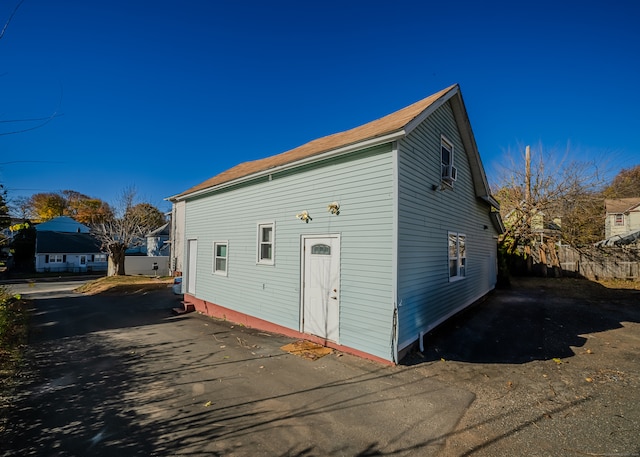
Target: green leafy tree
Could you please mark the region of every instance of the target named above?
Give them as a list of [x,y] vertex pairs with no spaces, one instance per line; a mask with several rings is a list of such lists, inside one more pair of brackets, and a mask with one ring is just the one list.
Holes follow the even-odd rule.
[[[7,191],[1,183],[0,185],[0,230],[4,229],[10,226],[11,220],[9,214],[9,209],[7,203]],[[0,231],[0,247],[6,244],[6,238]]]
[[36,231],[34,225],[27,222],[10,227],[14,233],[11,245],[15,267],[19,270],[26,271],[33,271],[34,267],[35,248],[36,240]]

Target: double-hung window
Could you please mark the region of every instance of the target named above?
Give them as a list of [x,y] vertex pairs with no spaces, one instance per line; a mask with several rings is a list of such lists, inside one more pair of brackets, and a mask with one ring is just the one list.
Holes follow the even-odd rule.
[[50,254],[45,256],[45,263],[62,263],[66,262],[66,255],[58,254]]
[[623,226],[625,222],[624,219],[624,214],[618,213],[620,214],[615,214],[615,220],[614,225],[617,226]]
[[213,273],[218,275],[227,276],[228,266],[228,241],[215,241],[213,248],[214,254],[213,269]]
[[273,265],[275,257],[275,225],[272,221],[271,223],[264,223],[258,224],[257,249],[257,263],[260,264]]
[[449,272],[449,280],[452,281],[463,279],[466,275],[466,235],[454,232],[448,232],[448,250]]

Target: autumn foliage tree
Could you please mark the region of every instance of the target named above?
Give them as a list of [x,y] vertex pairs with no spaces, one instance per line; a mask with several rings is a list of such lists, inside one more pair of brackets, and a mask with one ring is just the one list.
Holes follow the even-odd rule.
[[640,165],[637,165],[629,169],[623,169],[616,175],[610,185],[603,191],[605,198],[633,198],[640,197]]
[[38,193],[31,196],[26,203],[26,212],[29,219],[38,222],[44,222],[58,216],[68,216],[83,224],[89,225],[112,217],[112,211],[109,205],[100,199],[91,197],[73,190],[64,190],[59,192]]

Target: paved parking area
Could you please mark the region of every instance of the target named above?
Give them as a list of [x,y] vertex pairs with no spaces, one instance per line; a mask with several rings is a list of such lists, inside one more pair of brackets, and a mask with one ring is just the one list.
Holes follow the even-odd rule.
[[32,338],[22,387],[15,394],[10,427],[0,441],[2,455],[191,456],[371,456],[375,455],[474,456],[516,455],[567,456],[640,456],[640,391],[639,386],[640,302],[638,293],[601,294],[577,287],[569,295],[566,283],[543,283],[534,280],[516,284],[512,290],[497,291],[484,303],[468,311],[426,337],[426,353],[410,356],[401,367],[389,367],[334,352],[313,362],[280,350],[293,340],[193,314],[176,317],[168,313],[177,300],[166,290],[120,296],[111,295],[52,297],[35,301]]
[[331,354],[312,362],[279,349],[293,340],[280,336],[264,333],[194,314],[176,317],[169,313],[177,298],[162,290],[140,295],[124,296],[76,296],[35,300],[32,341],[29,353],[29,369],[16,399],[3,455],[69,456],[74,455],[120,456],[181,455],[268,456],[381,455],[435,455],[474,398],[469,391],[437,381],[413,369],[387,367],[346,355]]

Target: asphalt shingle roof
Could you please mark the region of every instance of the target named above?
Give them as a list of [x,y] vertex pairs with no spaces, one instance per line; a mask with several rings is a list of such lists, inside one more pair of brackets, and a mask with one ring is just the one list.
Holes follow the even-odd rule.
[[330,151],[364,141],[384,136],[401,130],[439,99],[458,85],[453,85],[398,111],[358,127],[314,140],[293,149],[277,155],[258,160],[242,163],[207,180],[183,192],[175,197],[183,196],[206,189],[273,168],[291,163]]
[[60,232],[46,231],[36,233],[36,248],[38,254],[78,254],[101,253],[101,246],[100,242],[87,233]]
[[635,198],[606,199],[605,202],[606,213],[611,214],[619,214],[624,213],[635,208],[640,205],[640,196]]

